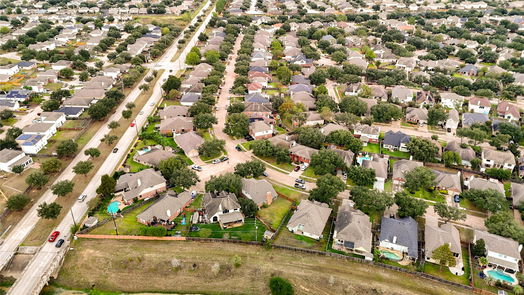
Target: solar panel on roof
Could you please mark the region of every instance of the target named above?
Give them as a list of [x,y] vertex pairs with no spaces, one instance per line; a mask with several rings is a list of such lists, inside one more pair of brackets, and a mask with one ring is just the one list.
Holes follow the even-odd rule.
[[29,134],[22,134],[15,140],[26,140],[32,136]]

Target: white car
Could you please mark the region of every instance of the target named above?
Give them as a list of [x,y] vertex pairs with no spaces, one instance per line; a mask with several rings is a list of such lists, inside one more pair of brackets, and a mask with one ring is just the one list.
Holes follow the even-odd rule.
[[222,162],[221,159],[216,159],[212,161],[213,164],[217,164]]
[[192,164],[191,169],[198,171],[202,171],[202,167],[197,165],[193,165]]

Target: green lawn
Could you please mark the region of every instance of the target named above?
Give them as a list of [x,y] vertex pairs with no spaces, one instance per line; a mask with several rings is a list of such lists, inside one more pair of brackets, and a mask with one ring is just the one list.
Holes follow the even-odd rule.
[[400,158],[409,159],[410,158],[410,154],[406,152],[396,151],[390,151],[386,149],[383,149],[383,154],[385,154],[391,156]]
[[392,180],[387,180],[384,185],[384,191],[388,192],[392,192],[393,188],[393,184]]
[[505,192],[505,196],[507,197],[511,197],[511,182],[508,181],[503,183]]
[[469,277],[470,273],[469,256],[467,248],[462,248],[462,255],[464,266],[464,273],[462,276],[458,276],[451,273],[448,267],[440,267],[439,265],[427,262],[424,263],[424,267],[423,271],[428,274],[450,281],[465,285],[469,285]]
[[241,144],[246,150],[251,150],[251,145],[256,142],[258,141],[256,140],[252,140],[254,141],[248,141]]
[[[222,229],[218,223],[204,224],[200,224],[197,226],[201,229],[197,232],[190,232],[189,235],[191,237],[205,237],[214,238],[233,239],[245,241],[256,241],[254,240],[262,241],[263,234],[266,229],[263,223],[253,218],[246,218],[244,225],[228,229]],[[208,235],[209,231],[203,229],[207,229],[211,230],[209,237]],[[256,221],[257,228],[255,226],[255,220]]]
[[3,120],[1,121],[2,125],[7,126],[11,126],[18,120],[14,118],[10,118],[6,120]]
[[52,91],[60,90],[62,87],[62,83],[49,83],[43,87],[46,89]]
[[304,199],[308,196],[307,195],[301,192],[293,190],[287,187],[278,185],[273,185],[274,188],[276,192],[284,195],[291,199],[295,200],[296,201],[303,199]]
[[460,206],[469,210],[483,212],[485,211],[477,207],[469,200],[465,198],[460,198]]
[[268,163],[285,171],[289,172],[293,171],[293,170],[295,166],[290,163],[277,163],[275,158],[258,157],[262,160]]
[[311,178],[318,178],[319,176],[315,174],[314,169],[310,167],[309,167],[303,171],[302,176],[303,176]]
[[130,172],[138,172],[146,169],[150,167],[149,166],[138,163],[133,160],[133,158],[137,151],[137,149],[134,149],[129,155],[125,163],[126,166],[129,166]]
[[445,200],[444,196],[437,191],[432,191],[432,192],[422,189],[418,191],[417,191],[413,194],[412,195],[409,191],[408,194],[417,198],[443,203]]
[[378,154],[380,154],[380,148],[379,144],[369,143],[365,146],[364,145],[362,151],[366,152]]
[[[115,219],[117,226],[119,235],[140,235],[140,228],[145,226],[136,220],[136,216],[143,211],[153,203],[148,203],[142,205],[137,208],[126,214],[125,214],[123,218],[119,217]],[[90,232],[92,234],[108,234],[112,235],[116,234],[113,222],[109,222],[97,228]]]
[[289,211],[292,204],[290,201],[279,197],[269,206],[267,208],[263,208],[258,211],[258,215],[261,219],[270,224],[273,229],[277,229],[281,223],[285,216]]
[[275,129],[276,130],[278,134],[282,134],[287,132],[284,128],[276,126]]

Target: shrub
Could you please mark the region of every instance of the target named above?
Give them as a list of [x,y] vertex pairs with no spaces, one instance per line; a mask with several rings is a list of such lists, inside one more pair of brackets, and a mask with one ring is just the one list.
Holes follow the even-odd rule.
[[269,285],[271,292],[272,295],[293,295],[294,293],[293,287],[289,281],[285,279],[278,277],[272,277],[269,282]]
[[140,234],[144,236],[153,236],[160,237],[165,236],[167,232],[166,228],[159,226],[158,227],[154,226],[155,227],[144,227],[140,228]]

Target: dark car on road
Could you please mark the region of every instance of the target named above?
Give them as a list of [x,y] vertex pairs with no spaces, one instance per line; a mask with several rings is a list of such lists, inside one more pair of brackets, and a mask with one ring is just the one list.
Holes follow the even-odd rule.
[[234,147],[236,148],[235,149],[240,152],[242,151],[242,148],[238,145]]
[[63,244],[65,241],[64,239],[59,239],[55,245],[56,248],[60,248]]
[[305,184],[305,181],[302,179],[296,179],[295,181],[296,183]]
[[113,153],[117,153],[118,152],[118,148],[114,148],[113,151]]

